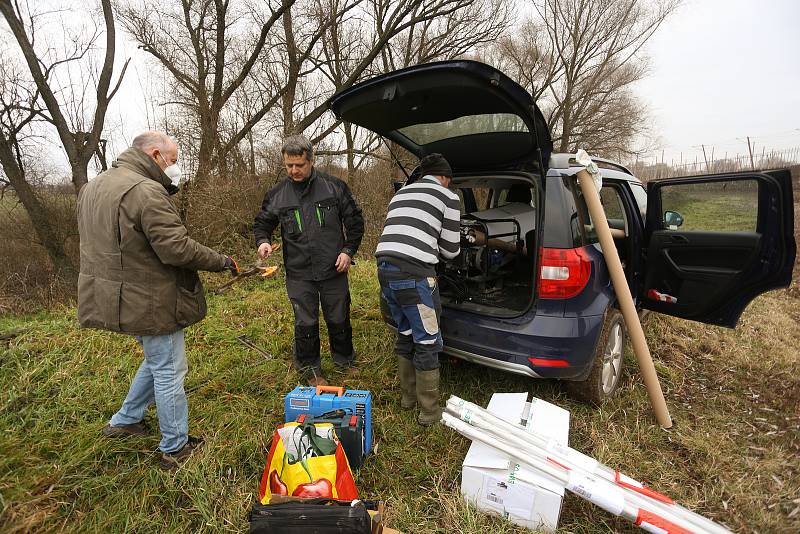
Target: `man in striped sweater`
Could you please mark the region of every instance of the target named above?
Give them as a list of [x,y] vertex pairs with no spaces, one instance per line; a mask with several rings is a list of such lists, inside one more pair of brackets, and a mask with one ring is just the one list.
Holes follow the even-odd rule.
[[441,154],[434,153],[424,157],[420,163],[420,180],[400,189],[389,204],[387,217],[376,253],[382,296],[387,302],[397,327],[397,337],[395,347],[402,392],[401,407],[411,409],[418,405],[420,410],[418,422],[425,426],[435,423],[442,416],[439,401],[439,364],[438,355],[443,346],[439,322],[441,307],[435,268],[440,256],[449,259],[456,257],[460,250],[460,198],[449,189],[453,173],[449,164]]

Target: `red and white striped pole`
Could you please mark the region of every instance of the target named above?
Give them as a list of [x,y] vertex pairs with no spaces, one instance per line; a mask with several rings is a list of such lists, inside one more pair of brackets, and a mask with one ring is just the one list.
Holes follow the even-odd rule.
[[678,505],[668,497],[617,471],[611,470],[594,459],[575,450],[547,439],[518,425],[502,420],[481,407],[454,396],[447,402],[447,411],[443,416],[443,422],[463,435],[480,441],[507,454],[516,461],[555,479],[573,493],[616,515],[623,517],[649,531],[675,534],[690,533],[730,534],[729,530],[706,518]]

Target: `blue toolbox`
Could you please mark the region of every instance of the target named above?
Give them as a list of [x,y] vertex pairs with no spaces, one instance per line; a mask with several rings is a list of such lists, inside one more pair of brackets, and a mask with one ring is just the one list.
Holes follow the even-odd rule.
[[308,387],[298,386],[285,396],[285,422],[297,421],[299,415],[318,416],[342,409],[347,416],[358,416],[363,420],[364,436],[364,456],[372,450],[372,416],[371,412],[372,398],[371,393],[366,390],[345,390],[341,387],[329,386]]

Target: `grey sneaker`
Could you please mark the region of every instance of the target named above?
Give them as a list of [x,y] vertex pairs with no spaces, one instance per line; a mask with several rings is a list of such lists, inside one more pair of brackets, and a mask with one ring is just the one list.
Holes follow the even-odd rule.
[[202,438],[189,436],[186,444],[180,450],[170,453],[162,453],[160,461],[160,467],[165,470],[171,470],[176,468],[185,461],[198,449],[202,446],[203,442]]
[[104,427],[103,427],[101,431],[104,436],[110,438],[139,437],[150,435],[150,430],[141,422],[128,425],[120,425],[112,426],[110,422]]

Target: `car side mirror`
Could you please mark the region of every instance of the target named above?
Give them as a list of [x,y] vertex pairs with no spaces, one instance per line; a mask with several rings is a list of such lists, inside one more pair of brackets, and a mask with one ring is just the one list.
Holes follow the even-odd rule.
[[664,222],[665,226],[669,229],[675,230],[683,224],[684,220],[681,214],[675,211],[666,211],[664,214]]

